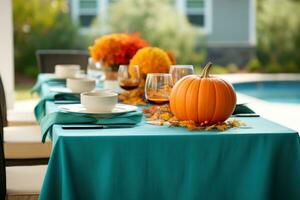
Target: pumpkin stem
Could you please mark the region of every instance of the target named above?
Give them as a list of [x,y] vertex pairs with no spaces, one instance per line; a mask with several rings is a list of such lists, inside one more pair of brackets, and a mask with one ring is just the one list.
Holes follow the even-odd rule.
[[213,64],[210,62],[208,62],[204,68],[201,76],[203,78],[209,77],[209,72]]

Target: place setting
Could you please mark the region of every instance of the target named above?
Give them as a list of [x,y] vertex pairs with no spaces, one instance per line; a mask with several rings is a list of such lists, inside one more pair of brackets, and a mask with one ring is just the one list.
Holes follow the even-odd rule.
[[41,93],[41,88],[44,83],[46,83],[51,87],[57,88],[61,88],[65,86],[66,84],[66,80],[69,78],[83,78],[86,76],[82,70],[81,69],[80,65],[68,64],[58,64],[54,66],[54,73],[49,73],[41,74],[38,78],[37,82],[36,83],[33,87],[31,91],[33,93],[35,92],[39,94]]
[[44,142],[51,128],[54,124],[62,124],[62,128],[67,130],[82,129],[95,129],[118,128],[132,128],[141,121],[143,115],[141,111],[139,111],[137,106],[123,104],[118,102],[118,93],[108,90],[98,90],[87,92],[82,92],[80,95],[80,103],[72,103],[68,104],[58,105],[58,111],[48,114],[43,117],[40,122],[42,131],[43,138],[43,142]]
[[118,103],[118,94],[109,90],[97,90],[97,91],[81,93],[80,98],[80,104],[76,104],[62,105],[58,106],[59,109],[66,112],[75,113],[89,114],[98,115],[112,115],[125,113],[135,111],[137,111],[138,108],[135,106]]
[[43,109],[42,101],[40,101],[40,105],[36,106],[37,114],[39,117],[43,135],[44,141],[48,132],[54,124],[64,124],[64,128],[68,130],[73,129],[80,129],[87,128],[85,129],[114,128],[129,128],[140,122],[142,117],[142,113],[136,106],[123,104],[124,103],[118,103],[118,93],[112,90],[96,88],[96,80],[88,77],[70,77],[66,79],[66,87],[62,87],[58,88],[54,87],[50,87],[50,92],[54,93],[53,102],[56,106],[57,104],[58,111],[46,115],[45,112],[42,117],[38,115],[44,112],[37,109]]
[[80,93],[87,92],[95,90],[96,86],[96,80],[88,77],[84,74],[80,72],[80,65],[55,65],[55,74],[53,74],[53,77],[60,78],[58,79],[64,82],[44,82],[49,86],[49,90],[44,92],[46,93],[36,106],[34,112],[35,110],[35,116],[38,122],[46,115],[44,109],[46,101],[52,101],[56,104],[76,104],[80,103]]
[[66,87],[52,87],[49,89],[51,93],[52,92],[67,94],[79,94],[83,92],[90,91],[94,90],[96,87],[96,80],[91,78],[86,77],[82,77],[78,78],[79,77],[75,77],[73,78],[67,78],[66,81]]

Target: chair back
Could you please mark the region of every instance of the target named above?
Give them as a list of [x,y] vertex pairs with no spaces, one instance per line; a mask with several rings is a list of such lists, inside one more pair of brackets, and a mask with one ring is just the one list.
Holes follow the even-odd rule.
[[87,69],[88,62],[89,56],[88,52],[83,50],[38,50],[36,53],[37,59],[37,63],[41,74],[42,73],[54,73],[55,65],[62,64],[73,64],[80,65],[82,70],[86,71]]
[[4,87],[1,76],[0,77],[0,103],[1,111],[2,119],[1,121],[3,126],[6,127],[8,123],[7,118],[7,109],[5,96],[5,92]]
[[6,172],[4,152],[4,148],[3,141],[4,143],[3,127],[2,112],[2,108],[0,107],[0,140],[1,140],[0,143],[1,143],[0,146],[0,199],[5,199],[6,195]]

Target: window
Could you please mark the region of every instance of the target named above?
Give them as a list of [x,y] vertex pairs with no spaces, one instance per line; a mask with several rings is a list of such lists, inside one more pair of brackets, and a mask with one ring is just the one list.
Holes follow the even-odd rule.
[[81,28],[82,27],[89,27],[92,23],[96,16],[94,15],[80,15],[79,20]]
[[188,18],[188,19],[193,25],[201,27],[204,27],[205,24],[204,5],[205,7],[204,2],[205,4],[204,0],[187,0],[186,3],[186,14]]
[[97,1],[95,0],[80,0],[79,6],[80,8],[80,10],[89,9],[93,9],[97,7]]
[[196,27],[198,27],[200,31],[208,34],[212,32],[212,0],[173,0],[175,1],[175,5],[179,13],[180,13],[186,16],[190,23]]
[[96,0],[79,0],[79,23],[81,27],[89,27],[93,21],[96,17],[98,12],[98,1]]

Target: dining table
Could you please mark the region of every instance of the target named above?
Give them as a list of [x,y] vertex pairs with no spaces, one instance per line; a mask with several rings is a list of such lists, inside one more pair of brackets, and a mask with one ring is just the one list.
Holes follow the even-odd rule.
[[[214,200],[275,200],[279,199],[300,200],[300,140],[297,132],[262,117],[238,117],[246,125],[221,131],[216,130],[202,131],[190,131],[183,127],[161,126],[150,124],[143,117],[139,123],[132,127],[122,128],[72,128],[66,129],[63,123],[52,124],[51,131],[41,132],[51,138],[53,146],[39,199],[43,200],[62,199],[94,199],[115,200],[119,199],[130,200],[197,200],[201,199]],[[51,94],[52,83],[44,81],[40,84],[39,92],[42,103],[36,113],[43,112],[39,115],[41,126],[46,123],[44,119],[51,114],[62,112]],[[40,79],[43,79],[44,74],[40,74]]]

